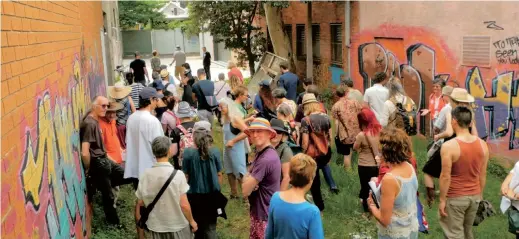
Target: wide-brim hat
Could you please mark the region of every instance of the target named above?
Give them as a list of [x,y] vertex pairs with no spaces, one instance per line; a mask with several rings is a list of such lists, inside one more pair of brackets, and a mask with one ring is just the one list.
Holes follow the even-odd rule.
[[113,86],[109,86],[108,89],[108,94],[111,98],[116,99],[121,99],[127,97],[131,92],[132,88],[123,84],[118,82]]
[[466,103],[473,103],[475,100],[473,96],[469,94],[467,90],[463,88],[454,88],[450,95],[451,99],[455,100],[454,101]]
[[271,124],[271,128],[277,132],[280,132],[284,133],[288,135],[289,133],[286,126],[285,127],[284,121],[283,121],[279,119],[271,119],[270,124]]
[[449,96],[450,96],[454,88],[451,86],[447,86],[449,85],[445,86],[442,89],[442,95]]
[[169,76],[169,72],[165,69],[163,69],[162,71],[161,69],[160,76],[163,78],[165,78]]
[[194,111],[191,107],[188,102],[184,101],[183,101],[179,103],[177,111],[175,113],[178,118],[192,118],[195,116],[195,112]]
[[123,104],[113,101],[110,101],[108,106],[106,110],[108,113],[108,111],[112,112],[113,111],[117,111],[123,109]]
[[253,120],[250,125],[244,132],[245,134],[250,135],[250,132],[254,130],[262,130],[267,131],[271,133],[270,137],[271,139],[275,137],[277,134],[275,130],[271,128],[269,121],[263,118],[257,118]]
[[303,105],[310,103],[318,103],[318,102],[314,94],[312,93],[307,93],[305,94],[304,94],[302,102]]

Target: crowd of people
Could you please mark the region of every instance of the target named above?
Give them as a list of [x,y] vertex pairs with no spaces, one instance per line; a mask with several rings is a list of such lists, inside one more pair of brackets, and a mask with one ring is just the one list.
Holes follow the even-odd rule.
[[[418,194],[417,166],[410,137],[416,133],[416,119],[429,114],[434,141],[428,153],[429,159],[424,167],[428,206],[436,199],[436,193],[433,178],[439,178],[439,204],[440,224],[446,238],[473,238],[472,227],[478,207],[483,198],[489,152],[486,143],[477,137],[471,104],[475,100],[465,89],[448,86],[440,79],[436,79],[428,110],[417,113],[416,105],[404,90],[399,78],[379,71],[371,80],[373,85],[362,94],[348,78],[334,91],[338,99],[329,111],[319,97],[319,90],[311,78],[301,79],[290,71],[287,62],[280,63],[281,75],[277,83],[269,79],[261,81],[258,93],[252,101],[239,69],[230,61],[227,82],[221,73],[216,82],[210,80],[204,52],[204,68],[198,69],[194,76],[184,55],[173,61],[178,84],[155,56],[151,62],[153,71],[151,84],[144,79],[148,77],[144,61],[137,54],[127,78],[128,86],[117,84],[108,90],[108,97],[98,96],[92,100],[92,109],[83,118],[80,129],[82,159],[88,176],[89,197],[97,190],[101,192],[107,223],[120,226],[116,201],[119,185],[133,184],[136,197],[135,217],[139,238],[208,238],[216,238],[217,217],[226,218],[225,206],[228,199],[241,201],[250,211],[250,238],[324,238],[322,219],[325,201],[322,196],[320,170],[332,194],[340,191],[331,173],[332,141],[343,158],[345,173],[351,172],[353,150],[358,154],[359,202],[366,216],[372,215],[377,221],[379,238],[417,238],[419,233],[427,231],[428,226]],[[503,184],[502,193],[514,197],[518,180],[512,173]],[[213,131],[221,126],[224,148],[215,148]],[[230,188],[230,195],[223,195],[221,190],[225,174]],[[297,86],[301,80],[305,92],[297,93]]]

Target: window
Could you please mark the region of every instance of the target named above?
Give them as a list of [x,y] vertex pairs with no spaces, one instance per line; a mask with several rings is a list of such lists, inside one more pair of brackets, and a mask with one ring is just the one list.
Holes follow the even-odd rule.
[[316,60],[320,60],[320,55],[321,57],[320,50],[320,26],[319,24],[315,24],[313,25],[312,26],[312,41],[313,59]]
[[286,25],[284,25],[284,30],[285,32],[288,36],[289,40],[292,46],[292,25],[288,24]]
[[299,24],[297,25],[296,26],[296,56],[301,57],[305,57],[306,55],[305,36],[305,25],[301,25]]
[[331,31],[331,59],[332,63],[338,64],[342,64],[342,25],[340,24],[332,24],[330,25]]
[[176,8],[174,8],[172,12],[174,16],[178,15],[178,9]]
[[462,64],[472,66],[490,66],[490,58],[491,54],[490,50],[491,40],[490,36],[463,36],[462,59]]

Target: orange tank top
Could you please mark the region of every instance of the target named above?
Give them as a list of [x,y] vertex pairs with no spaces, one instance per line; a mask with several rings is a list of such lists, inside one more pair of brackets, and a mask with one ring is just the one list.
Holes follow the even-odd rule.
[[474,141],[469,143],[456,139],[460,149],[460,155],[458,160],[452,164],[451,181],[447,196],[451,198],[456,197],[477,195],[481,193],[480,182],[480,175],[484,160],[484,152],[479,138]]

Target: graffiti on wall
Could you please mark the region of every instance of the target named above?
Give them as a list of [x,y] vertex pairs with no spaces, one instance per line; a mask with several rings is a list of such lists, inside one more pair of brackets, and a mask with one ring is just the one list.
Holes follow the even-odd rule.
[[[102,73],[96,70],[103,68],[97,66],[98,61],[90,58],[90,61],[83,61],[85,52],[82,50],[80,54],[75,56],[72,64],[73,70],[66,86],[67,91],[62,93],[55,87],[48,84],[34,99],[36,100],[35,123],[22,120],[21,145],[23,151],[22,155],[12,155],[6,159],[13,164],[20,163],[19,172],[2,171],[2,195],[8,194],[10,203],[1,209],[8,211],[2,223],[2,237],[9,238],[83,238],[87,236],[86,186],[85,177],[80,157],[79,125],[81,119],[88,107],[92,96],[106,93]],[[94,88],[89,88],[93,84],[99,84]]]
[[519,57],[518,53],[519,47],[519,36],[514,36],[505,39],[496,41],[492,44],[496,50],[495,51],[495,56],[499,64],[518,64],[519,66]]
[[[365,90],[372,85],[371,78],[379,71],[400,77],[406,93],[416,102],[419,109],[425,109],[428,105],[428,99],[432,91],[432,82],[437,76],[447,81],[447,84],[457,87],[465,87],[475,98],[475,116],[480,137],[498,146],[498,149],[511,150],[519,149],[519,85],[516,48],[519,48],[519,38],[512,37],[492,43],[496,49],[495,64],[489,69],[481,69],[476,66],[460,66],[457,59],[448,48],[446,44],[435,35],[421,28],[409,27],[396,27],[384,25],[376,31],[365,31],[355,37],[360,40],[355,45],[358,51],[357,59],[358,74]],[[428,117],[421,117],[418,123],[421,133],[428,131],[429,127]],[[385,38],[375,38],[377,31]],[[421,32],[422,35],[411,34],[408,32]],[[399,38],[390,38],[394,35]]]
[[[492,80],[492,84],[490,88],[490,92],[487,92],[488,87],[485,87],[482,75],[478,67],[474,67],[468,71],[466,82],[466,88],[475,98],[475,115],[478,133],[481,138],[487,138],[491,141],[496,140],[509,134],[508,149],[519,149],[519,103],[518,88],[519,80],[514,78],[514,71],[506,72],[499,74]],[[486,112],[490,113],[487,121]]]

